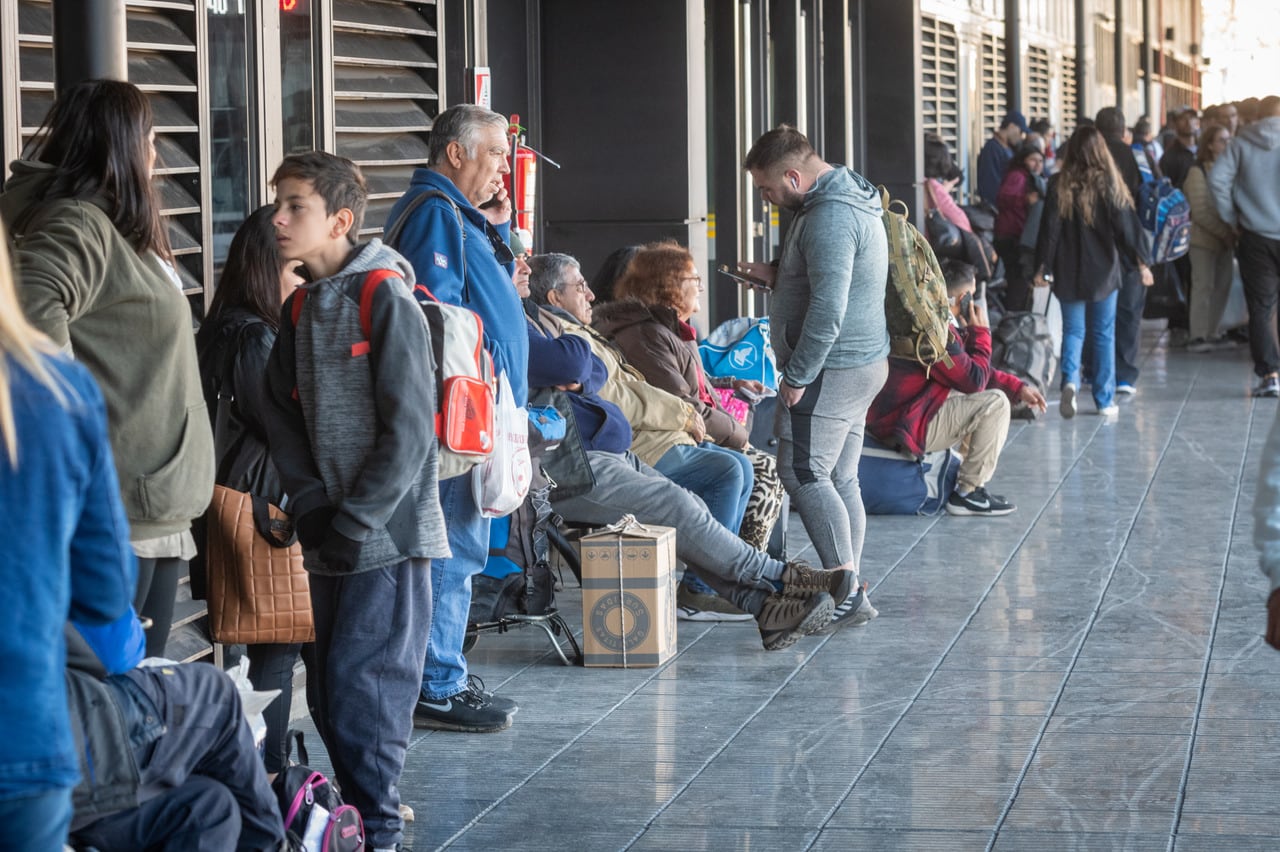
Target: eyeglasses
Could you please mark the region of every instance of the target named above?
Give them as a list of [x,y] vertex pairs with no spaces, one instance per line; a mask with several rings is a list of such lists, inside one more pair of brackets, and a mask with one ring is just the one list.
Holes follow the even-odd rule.
[[705,292],[705,288],[703,284],[703,278],[699,275],[686,277],[681,279],[682,283],[684,282],[691,281],[696,282],[697,286],[698,292]]
[[584,278],[580,278],[575,282],[568,282],[563,285],[561,289],[568,291],[575,291],[581,294],[587,294],[591,292],[591,288]]

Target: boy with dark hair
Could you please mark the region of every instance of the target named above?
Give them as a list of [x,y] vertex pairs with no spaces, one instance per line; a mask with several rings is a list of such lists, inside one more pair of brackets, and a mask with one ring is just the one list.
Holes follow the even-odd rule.
[[948,350],[953,366],[939,362],[927,369],[914,360],[890,357],[890,377],[870,408],[866,429],[880,442],[918,456],[962,443],[965,455],[959,471],[956,491],[950,496],[946,509],[952,515],[997,516],[1013,513],[1015,507],[998,495],[989,494],[984,487],[993,474],[1008,432],[1011,400],[1020,401],[1043,412],[1047,404],[1038,390],[1010,374],[994,369],[991,364],[991,338],[985,307],[974,301],[975,269],[970,265],[950,258],[942,263],[952,314],[960,329],[952,328]]
[[[316,697],[313,718],[327,748],[344,798],[361,812],[372,850],[398,849],[403,830],[398,787],[420,684],[431,614],[429,559],[449,554],[437,492],[437,447],[433,431],[434,369],[426,320],[410,292],[415,278],[409,262],[376,239],[360,245],[353,242],[365,204],[364,182],[357,167],[346,159],[316,152],[287,157],[273,178],[277,196],[274,224],[283,257],[303,262],[311,280],[284,303],[279,334],[268,365],[269,435],[272,455],[285,486],[308,571],[315,623]],[[380,281],[369,275],[382,269],[393,273]]]

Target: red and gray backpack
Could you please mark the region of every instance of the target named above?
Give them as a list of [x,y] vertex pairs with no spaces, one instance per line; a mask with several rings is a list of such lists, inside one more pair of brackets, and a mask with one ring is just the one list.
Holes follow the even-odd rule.
[[[492,358],[484,347],[483,323],[477,314],[465,308],[440,302],[421,284],[412,291],[425,316],[430,334],[435,372],[436,410],[434,414],[435,431],[439,444],[439,480],[459,476],[490,456],[494,448],[495,383]],[[390,278],[402,278],[401,273],[387,269],[370,270],[363,282],[359,302],[359,320],[362,338],[351,345],[351,357],[365,356],[370,352],[373,298],[380,284]],[[291,308],[291,320],[295,328],[305,306],[307,289],[301,288],[295,292]]]

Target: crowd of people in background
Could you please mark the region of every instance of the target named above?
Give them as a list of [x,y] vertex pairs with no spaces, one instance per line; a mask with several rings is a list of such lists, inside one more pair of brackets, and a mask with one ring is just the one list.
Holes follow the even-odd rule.
[[[271,177],[277,201],[254,212],[239,229],[203,323],[195,336],[152,180],[156,154],[149,101],[130,83],[91,80],[60,94],[27,159],[15,163],[0,204],[19,275],[0,251],[0,503],[12,519],[37,508],[2,577],[27,603],[27,617],[0,632],[0,656],[16,665],[0,686],[0,717],[11,734],[0,754],[0,815],[21,849],[54,850],[65,838],[109,852],[134,848],[289,849],[269,781],[288,767],[293,666],[307,663],[307,702],[345,800],[360,811],[371,850],[399,849],[409,812],[398,791],[412,729],[494,732],[511,726],[519,705],[486,689],[464,657],[473,578],[486,568],[494,533],[467,474],[443,476],[435,426],[438,367],[421,301],[465,306],[483,320],[485,346],[517,405],[560,398],[571,414],[574,455],[579,489],[544,480],[554,512],[572,524],[605,525],[624,515],[677,529],[677,554],[688,568],[677,594],[682,619],[753,622],[767,651],[877,617],[860,574],[866,521],[857,469],[867,433],[916,455],[962,443],[967,451],[949,513],[993,517],[1014,511],[1012,502],[988,490],[1014,407],[1045,411],[1044,394],[993,363],[988,311],[976,288],[1001,281],[1004,311],[1027,311],[1035,287],[1050,286],[1063,307],[1060,413],[1072,418],[1086,386],[1100,416],[1117,417],[1116,396],[1136,392],[1143,300],[1159,273],[1190,289],[1188,350],[1199,353],[1230,344],[1220,327],[1237,257],[1245,290],[1258,396],[1280,396],[1280,98],[1171,113],[1158,135],[1145,116],[1130,131],[1120,110],[1108,107],[1061,142],[1051,124],[1010,111],[980,152],[973,188],[984,205],[958,204],[963,175],[941,138],[925,139],[925,209],[931,236],[949,234],[965,258],[944,263],[951,315],[947,365],[929,369],[891,357],[884,307],[890,259],[880,196],[871,180],[820,157],[800,131],[784,125],[759,138],[742,164],[765,201],[794,213],[777,263],[740,263],[748,282],[771,291],[770,332],[777,359],[777,454],[752,445],[740,408],[767,390],[754,376],[709,377],[698,355],[695,318],[706,286],[691,252],[670,240],[618,249],[590,282],[569,254],[528,254],[511,233],[508,119],[479,106],[453,106],[434,120],[429,155],[384,223],[388,241],[358,239],[369,200],[363,174],[350,160],[319,152],[289,155]],[[257,759],[232,682],[205,665],[138,665],[165,655],[178,580],[190,562],[193,585],[203,578],[201,520],[215,483],[258,495],[289,513],[308,570],[315,642],[249,645],[252,684],[283,693],[267,710],[263,760]],[[1166,177],[1188,194],[1193,225],[1188,261],[1153,271],[1137,207],[1142,184]],[[786,494],[801,518],[820,564],[774,558],[767,546]]]

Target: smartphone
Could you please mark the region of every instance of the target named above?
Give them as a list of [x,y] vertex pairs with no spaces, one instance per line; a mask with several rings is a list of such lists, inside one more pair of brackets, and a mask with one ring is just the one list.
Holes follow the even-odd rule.
[[961,299],[959,303],[959,315],[962,320],[967,321],[970,314],[972,304],[975,295],[971,293],[966,293]]
[[756,289],[767,290],[773,289],[766,282],[761,279],[739,272],[724,264],[718,265],[718,271],[740,283]]

